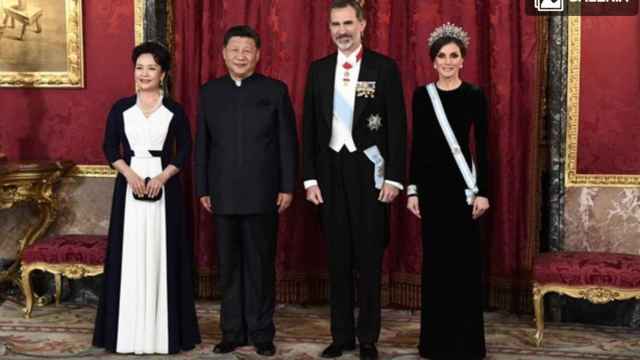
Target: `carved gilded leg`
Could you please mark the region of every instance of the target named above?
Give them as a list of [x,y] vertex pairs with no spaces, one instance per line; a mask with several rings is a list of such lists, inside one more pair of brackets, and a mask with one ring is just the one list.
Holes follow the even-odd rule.
[[19,39],[19,40],[23,40],[24,36],[26,32],[27,23],[25,22],[23,22],[22,25],[21,33]]
[[53,201],[49,199],[49,191],[46,195],[42,195],[43,200],[39,200],[37,204],[37,209],[39,214],[38,221],[29,228],[23,238],[18,241],[18,253],[19,257],[22,255],[23,251],[37,240],[43,236],[54,221],[57,214],[57,208]]
[[536,331],[535,338],[536,346],[540,347],[542,343],[543,338],[544,324],[544,316],[543,299],[544,293],[543,295],[541,291],[537,284],[534,284],[533,291],[533,301],[535,317],[536,327]]
[[41,33],[42,31],[42,29],[40,23],[40,18],[42,17],[42,13],[35,18],[35,19],[34,23],[36,28],[35,33]]
[[21,285],[25,297],[25,301],[24,316],[26,319],[30,319],[33,306],[33,294],[31,286],[30,278],[30,274],[32,270],[28,267],[24,268],[23,266],[21,277]]
[[59,273],[54,273],[55,285],[55,306],[60,305],[62,289],[62,275]]

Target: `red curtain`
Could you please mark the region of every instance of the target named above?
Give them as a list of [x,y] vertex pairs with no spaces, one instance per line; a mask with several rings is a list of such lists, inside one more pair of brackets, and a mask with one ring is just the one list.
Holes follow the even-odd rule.
[[[488,95],[491,103],[490,145],[492,210],[486,220],[488,232],[487,253],[492,290],[509,289],[527,277],[535,241],[527,226],[532,210],[530,192],[534,185],[530,176],[535,160],[531,155],[537,144],[533,135],[536,125],[534,114],[537,101],[535,88],[538,65],[536,19],[525,15],[521,2],[509,0],[478,1],[368,0],[366,6],[368,23],[365,36],[366,46],[393,57],[400,66],[407,105],[415,87],[436,79],[425,45],[428,35],[436,26],[446,22],[460,24],[470,33],[471,41],[463,74],[465,80],[481,85]],[[224,30],[233,25],[248,24],[256,28],[262,38],[261,60],[257,71],[284,81],[288,84],[296,112],[300,138],[303,96],[307,70],[311,61],[335,51],[328,30],[328,11],[331,0],[302,1],[298,0],[182,0],[174,2],[175,22],[175,52],[174,93],[176,98],[186,106],[194,129],[198,88],[208,80],[226,73],[221,54]],[[324,299],[326,295],[326,252],[316,209],[305,201],[301,180],[292,208],[280,219],[277,262],[279,302],[310,302]],[[418,221],[405,210],[406,198],[402,197],[392,205],[392,237],[384,263],[383,295],[386,303],[419,308],[421,256],[421,243]],[[210,296],[214,290],[215,260],[210,218],[194,205],[194,230],[201,296]],[[442,254],[451,258],[452,269],[443,269],[443,274],[455,270],[455,254]]]

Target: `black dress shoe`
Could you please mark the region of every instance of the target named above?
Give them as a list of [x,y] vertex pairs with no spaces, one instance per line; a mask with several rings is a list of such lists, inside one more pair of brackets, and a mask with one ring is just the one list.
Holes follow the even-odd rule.
[[331,343],[328,347],[324,349],[320,356],[323,358],[334,358],[342,356],[344,351],[352,351],[356,349],[355,343],[339,344],[335,343]]
[[228,353],[233,351],[237,348],[246,345],[245,343],[240,343],[228,341],[224,341],[219,342],[213,349],[213,353],[221,354]]
[[378,352],[376,347],[375,344],[371,343],[362,343],[364,344],[360,344],[360,359],[365,360],[374,360],[378,359]]
[[256,343],[255,345],[256,353],[263,356],[271,356],[275,355],[276,351],[276,349],[273,343],[274,342],[263,342],[261,343]]

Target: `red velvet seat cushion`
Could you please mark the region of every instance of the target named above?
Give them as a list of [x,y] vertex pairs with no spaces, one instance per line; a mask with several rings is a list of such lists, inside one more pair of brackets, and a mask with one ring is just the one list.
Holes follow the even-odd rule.
[[640,288],[640,256],[635,255],[592,252],[552,252],[539,255],[535,261],[533,277],[538,284],[555,283],[569,285],[589,285],[608,286],[622,288]]
[[24,250],[21,262],[26,263],[43,262],[51,264],[66,263],[77,263],[89,265],[103,265],[106,252],[107,242],[107,237],[99,235],[59,235],[38,241]]

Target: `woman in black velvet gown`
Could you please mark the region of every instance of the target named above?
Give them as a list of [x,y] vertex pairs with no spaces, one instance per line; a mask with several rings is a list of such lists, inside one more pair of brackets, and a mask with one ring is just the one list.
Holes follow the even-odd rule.
[[[184,196],[178,173],[188,164],[191,147],[191,136],[188,121],[182,106],[161,93],[161,84],[170,68],[170,55],[168,50],[160,44],[148,42],[135,47],[132,57],[137,94],[118,100],[112,107],[107,119],[103,148],[109,164],[119,172],[115,181],[104,271],[103,290],[96,317],[93,344],[112,352],[132,354],[166,354],[193,349],[201,340],[195,311],[194,296],[192,241],[186,235]],[[149,199],[160,195],[157,201],[145,201],[137,199],[146,195]],[[151,179],[145,184],[144,178]]]
[[475,160],[477,193],[468,205],[465,191],[467,187],[437,119],[428,92],[424,86],[416,88],[413,98],[413,144],[407,207],[422,222],[423,251],[421,325],[419,346],[420,356],[429,359],[464,360],[485,358],[485,345],[482,306],[481,247],[476,220],[489,208],[487,194],[487,101],[481,89],[460,79],[459,74],[463,64],[469,38],[462,29],[448,23],[436,29],[429,38],[430,56],[438,76],[436,88],[449,122],[470,169],[472,168],[469,138],[475,136]]

